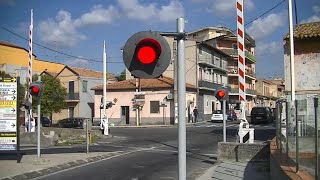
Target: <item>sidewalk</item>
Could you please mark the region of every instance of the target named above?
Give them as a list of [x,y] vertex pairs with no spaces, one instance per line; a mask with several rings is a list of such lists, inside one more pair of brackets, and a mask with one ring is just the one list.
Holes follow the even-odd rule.
[[216,164],[210,168],[202,175],[195,180],[217,180],[215,179],[224,180],[258,180],[256,179],[263,180],[269,180],[270,178],[270,169],[268,165],[262,163],[256,162],[225,162],[221,162]]

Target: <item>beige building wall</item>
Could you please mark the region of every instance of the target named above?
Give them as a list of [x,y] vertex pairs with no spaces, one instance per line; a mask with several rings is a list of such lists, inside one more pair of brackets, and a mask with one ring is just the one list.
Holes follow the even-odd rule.
[[[157,91],[145,91],[145,103],[142,109],[141,114],[141,124],[161,124],[163,120],[164,112],[165,116],[166,124],[170,124],[170,119],[172,120],[174,117],[174,107],[173,100],[167,100],[165,104],[168,106],[166,108],[160,107],[159,113],[150,113],[150,101],[159,101],[159,103],[163,102],[166,97],[173,90],[161,90]],[[131,91],[122,91],[116,92],[118,91],[107,92],[107,101],[113,101],[113,103],[116,98],[116,103],[111,108],[106,110],[107,116],[109,118],[109,122],[112,123],[118,124],[122,118],[121,124],[126,123],[121,114],[121,106],[129,106],[129,112],[130,124],[136,125],[136,112],[133,108],[133,102],[130,100],[134,98],[134,90]],[[100,119],[100,109],[101,99],[103,95],[101,89],[100,91],[96,91],[94,99],[95,101],[95,115],[94,119]],[[196,102],[196,93],[186,92],[186,102],[191,101]],[[102,116],[103,114],[103,110],[101,110]]]
[[[69,83],[70,81],[74,81],[74,93],[79,93],[80,87],[78,77],[68,69],[66,68],[56,77],[60,79],[61,85],[67,89],[67,93],[69,93]],[[53,113],[52,119],[54,123],[61,119],[61,117],[65,117],[63,118],[69,117],[69,111],[68,107],[74,107],[74,117],[79,117],[80,106],[79,103],[80,98],[79,100],[66,100],[67,104],[65,109],[62,109],[60,113]]]
[[[295,57],[294,55],[295,62],[294,66],[295,72],[295,90],[299,93],[309,92],[310,93],[320,93],[320,53],[320,46],[319,39],[314,38],[309,40],[295,40]],[[290,60],[290,56],[289,41],[285,41],[284,50],[284,61],[285,83],[285,91],[291,91],[291,79]]]

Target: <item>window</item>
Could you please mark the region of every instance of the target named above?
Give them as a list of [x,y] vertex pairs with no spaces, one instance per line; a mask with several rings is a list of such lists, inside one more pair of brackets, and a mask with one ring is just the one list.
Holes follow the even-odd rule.
[[82,92],[86,93],[87,91],[87,87],[88,81],[84,80],[83,79],[82,86]]
[[160,101],[150,101],[150,113],[160,113],[160,105],[159,107]]

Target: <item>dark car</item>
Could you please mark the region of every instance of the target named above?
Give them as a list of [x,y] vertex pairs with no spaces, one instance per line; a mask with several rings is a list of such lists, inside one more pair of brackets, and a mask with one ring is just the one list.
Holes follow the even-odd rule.
[[[41,122],[40,122],[43,128],[44,127],[50,127],[52,125],[52,121],[48,118],[46,117],[42,117],[41,120]],[[37,126],[37,121],[38,123],[37,118],[38,117],[34,117],[35,122],[35,126]]]
[[274,121],[273,120],[273,115],[271,109],[268,107],[253,107],[251,111],[251,123],[254,124],[264,122],[266,123]]
[[83,121],[87,118],[79,117],[75,117],[73,118],[67,118],[63,119],[58,122],[59,127],[64,128],[82,128],[83,124]]

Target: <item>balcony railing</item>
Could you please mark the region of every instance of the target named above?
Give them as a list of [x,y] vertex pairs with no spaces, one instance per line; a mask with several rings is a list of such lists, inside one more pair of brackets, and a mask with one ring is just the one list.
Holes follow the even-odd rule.
[[211,57],[205,58],[207,57],[199,57],[199,58],[198,62],[204,64],[208,65],[208,66],[217,68],[222,70],[226,70],[227,69],[227,65],[226,63],[222,63],[222,66],[220,60],[219,58],[219,60],[210,58]]
[[65,101],[66,99],[67,101],[70,100],[68,101],[73,100],[79,100],[79,93],[67,93]]
[[251,60],[252,62],[256,62],[256,57],[247,51],[245,51],[245,55],[247,59]]
[[[229,65],[228,70],[229,74],[238,74],[238,67],[232,66],[230,67]],[[245,75],[250,76],[255,78],[256,77],[256,73],[251,69],[246,69]]]
[[[245,89],[246,93],[247,94],[256,95],[256,91],[251,89]],[[230,93],[238,94],[239,92],[239,88],[230,88]]]
[[198,84],[199,88],[206,88],[210,89],[215,90],[218,88],[222,87],[222,84],[219,84],[206,81],[202,80],[199,80]]

